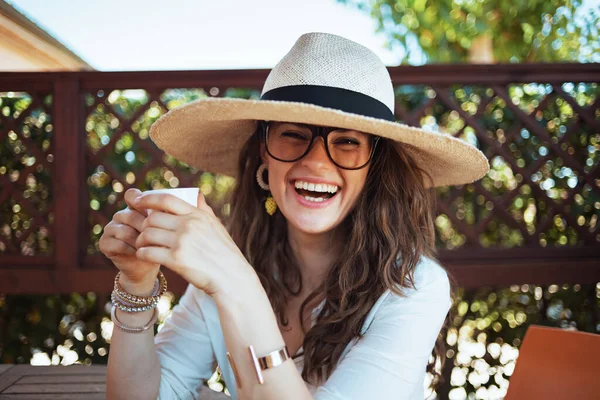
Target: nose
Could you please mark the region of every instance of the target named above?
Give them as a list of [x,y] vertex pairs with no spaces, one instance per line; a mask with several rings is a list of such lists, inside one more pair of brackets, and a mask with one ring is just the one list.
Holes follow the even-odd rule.
[[333,164],[329,158],[326,149],[324,139],[321,137],[317,137],[314,141],[310,150],[300,161],[303,165],[315,167],[319,168],[323,166]]

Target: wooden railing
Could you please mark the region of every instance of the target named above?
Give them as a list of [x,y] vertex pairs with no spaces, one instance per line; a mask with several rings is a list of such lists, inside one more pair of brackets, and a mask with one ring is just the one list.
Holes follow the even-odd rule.
[[[464,287],[517,284],[594,283],[600,281],[600,167],[600,68],[598,64],[523,64],[519,65],[447,65],[388,68],[397,91],[395,115],[400,121],[429,129],[439,129],[471,142],[485,153],[493,167],[487,176],[472,184],[438,189],[438,240],[440,259]],[[0,73],[0,289],[0,293],[27,293],[110,292],[116,269],[98,250],[97,241],[114,213],[125,206],[122,195],[129,187],[148,188],[183,186],[202,186],[215,210],[227,210],[218,189],[231,184],[225,177],[210,177],[162,154],[147,137],[147,129],[162,113],[185,102],[207,96],[231,96],[257,99],[269,70],[230,70],[220,71],[123,72]],[[187,282],[165,270],[171,291],[182,293]]]

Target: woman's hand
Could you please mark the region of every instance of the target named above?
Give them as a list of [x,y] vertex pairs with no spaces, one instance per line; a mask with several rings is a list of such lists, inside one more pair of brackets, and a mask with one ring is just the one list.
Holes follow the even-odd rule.
[[182,276],[188,282],[213,297],[243,285],[245,281],[253,276],[254,271],[245,258],[221,222],[207,204],[203,195],[199,193],[196,207],[173,195],[166,193],[150,193],[140,195],[134,202],[136,209],[153,209],[152,213],[146,218],[141,227],[141,232],[135,243],[137,258],[152,263],[159,263]]
[[99,250],[108,257],[121,272],[120,283],[127,286],[132,294],[139,294],[147,291],[151,292],[160,268],[160,264],[141,260],[136,255],[135,243],[140,234],[146,215],[143,211],[133,205],[134,200],[142,193],[139,189],[132,188],[126,191],[124,198],[128,206],[115,213],[111,221],[104,227],[103,234],[99,241]]

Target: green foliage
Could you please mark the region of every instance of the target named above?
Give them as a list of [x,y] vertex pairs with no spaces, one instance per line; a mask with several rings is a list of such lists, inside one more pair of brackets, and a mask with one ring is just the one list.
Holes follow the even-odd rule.
[[15,295],[8,296],[0,294],[0,363],[14,363],[47,362],[55,365],[77,363],[88,364],[105,363],[108,352],[108,342],[102,335],[101,321],[103,316],[102,310],[98,313],[96,294],[90,292],[84,295],[77,293],[66,295],[33,296]]
[[342,3],[352,5],[370,14],[378,23],[378,31],[386,34],[390,48],[398,44],[404,54],[402,63],[424,54],[427,62],[466,62],[474,40],[479,37],[491,37],[494,60],[500,62],[544,62],[561,61],[598,62],[600,46],[598,31],[600,24],[600,8],[596,5],[588,10],[582,9],[582,0],[567,1],[561,0],[535,0],[521,1],[487,0],[337,0]]

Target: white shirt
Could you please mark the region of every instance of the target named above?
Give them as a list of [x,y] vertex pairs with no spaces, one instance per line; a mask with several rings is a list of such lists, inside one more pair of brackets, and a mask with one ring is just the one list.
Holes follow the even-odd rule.
[[[423,400],[426,366],[447,313],[451,307],[450,286],[447,274],[439,264],[430,258],[423,257],[415,270],[414,276],[416,288],[401,288],[406,297],[399,296],[387,289],[380,297],[369,312],[361,330],[362,340],[354,339],[346,347],[337,366],[327,381],[319,387],[307,386],[314,399],[321,400],[395,399],[402,400]],[[159,400],[186,399],[198,399],[204,381],[210,379],[218,364],[232,399],[237,400],[235,379],[226,355],[227,350],[219,320],[219,315],[214,300],[204,292],[190,284],[159,332],[155,336],[156,349],[161,366],[161,376]],[[299,372],[303,369],[303,360],[301,356],[295,362]],[[313,324],[322,306],[324,302],[313,310]]]

